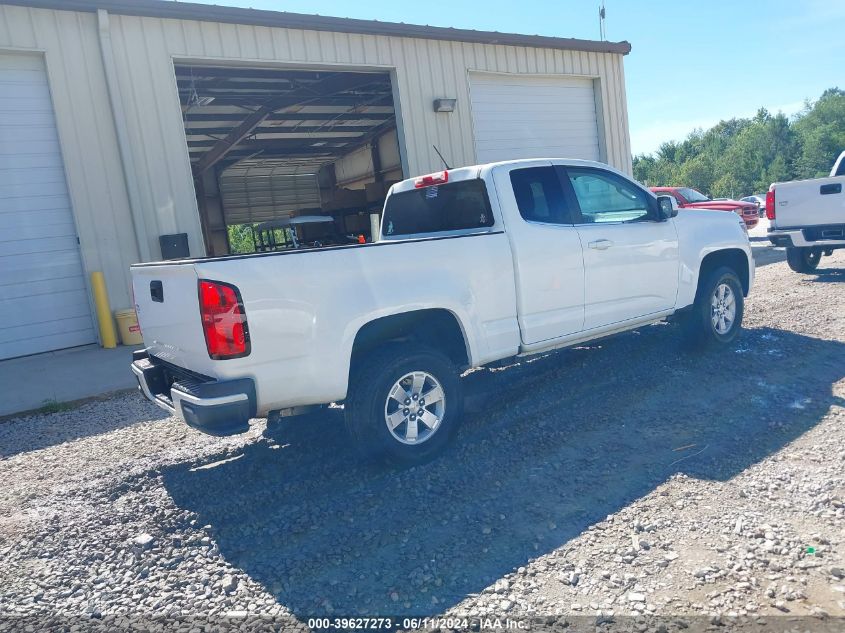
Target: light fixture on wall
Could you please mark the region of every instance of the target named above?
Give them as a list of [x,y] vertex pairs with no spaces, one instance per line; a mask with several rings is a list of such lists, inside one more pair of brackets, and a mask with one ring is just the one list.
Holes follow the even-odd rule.
[[455,108],[456,100],[455,98],[438,98],[433,101],[433,108],[435,112],[453,112]]

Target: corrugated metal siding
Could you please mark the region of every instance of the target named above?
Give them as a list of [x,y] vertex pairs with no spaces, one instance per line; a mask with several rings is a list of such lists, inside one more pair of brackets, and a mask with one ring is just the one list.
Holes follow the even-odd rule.
[[[602,111],[600,115],[607,162],[628,173],[632,170],[626,119],[621,55],[545,49],[536,49],[405,38],[296,30],[218,23],[117,15],[110,17],[121,91],[124,95],[140,172],[139,176],[162,225],[171,221],[185,231],[197,215],[172,65],[173,58],[244,63],[286,63],[300,65],[376,66],[395,70],[407,167],[411,175],[438,169],[442,165],[432,146],[436,144],[452,165],[476,163],[472,131],[468,74],[471,70],[509,73],[572,74],[597,78]],[[457,109],[453,114],[433,113],[432,100],[438,97],[457,97]]]
[[85,271],[104,271],[112,305],[116,308],[129,307],[131,303],[128,266],[138,260],[127,198],[98,45],[95,16],[91,14],[31,9],[0,5],[0,49],[40,51],[44,53],[69,190]]
[[[335,163],[335,177],[337,182],[348,188],[364,188],[366,182],[372,182],[374,169],[371,148],[367,145],[343,157]],[[397,133],[394,129],[378,138],[378,150],[380,155],[382,176],[387,180],[394,180],[401,179],[401,161],[398,149]]]
[[[431,145],[436,145],[452,165],[475,163],[468,75],[471,70],[506,73],[571,74],[597,78],[600,107],[600,132],[607,162],[628,173],[632,171],[621,55],[614,54],[454,42],[117,15],[111,15],[112,40],[119,80],[119,90],[126,112],[151,250],[157,254],[159,233],[189,232],[191,253],[202,253],[201,235],[173,70],[173,58],[246,64],[277,63],[308,65],[377,66],[395,71],[404,141],[403,161],[411,175],[439,169],[441,162]],[[120,289],[114,266],[125,268],[138,255],[130,233],[131,223],[99,53],[96,16],[90,14],[0,6],[0,47],[45,49],[74,208],[79,225],[86,268],[106,270],[110,290],[120,304],[126,295],[125,275]],[[455,113],[433,113],[432,100],[439,97],[458,98]]]

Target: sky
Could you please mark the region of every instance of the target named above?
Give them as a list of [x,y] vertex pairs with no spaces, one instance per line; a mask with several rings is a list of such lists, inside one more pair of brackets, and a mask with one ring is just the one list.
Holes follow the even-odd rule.
[[[792,116],[801,110],[806,99],[816,99],[828,87],[845,88],[845,0],[605,0],[607,40],[628,40],[633,50],[624,60],[632,150],[634,155],[654,152],[662,142],[684,139],[695,128],[708,128],[723,119],[753,116],[760,107]],[[384,0],[198,0],[204,3],[438,26],[599,40],[598,0],[485,0],[483,4],[464,0],[426,0],[419,2]]]

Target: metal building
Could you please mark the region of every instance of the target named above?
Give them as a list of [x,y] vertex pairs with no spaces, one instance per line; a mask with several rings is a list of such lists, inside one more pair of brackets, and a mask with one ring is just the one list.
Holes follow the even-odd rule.
[[273,12],[157,0],[0,0],[0,359],[97,342],[87,274],[103,270],[114,310],[131,306],[128,265],[172,255],[225,255],[232,248],[227,227],[245,226],[307,212],[331,214],[347,232],[367,234],[369,214],[378,207],[389,184],[399,179],[443,168],[436,150],[453,166],[521,157],[556,156],[602,160],[630,174],[631,163],[623,65],[630,44],[486,32]]

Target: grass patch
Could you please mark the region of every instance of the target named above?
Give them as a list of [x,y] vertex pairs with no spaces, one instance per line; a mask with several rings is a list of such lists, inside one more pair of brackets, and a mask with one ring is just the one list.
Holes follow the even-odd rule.
[[45,399],[41,408],[37,409],[39,413],[57,413],[71,410],[75,408],[74,403],[60,402],[54,399]]

